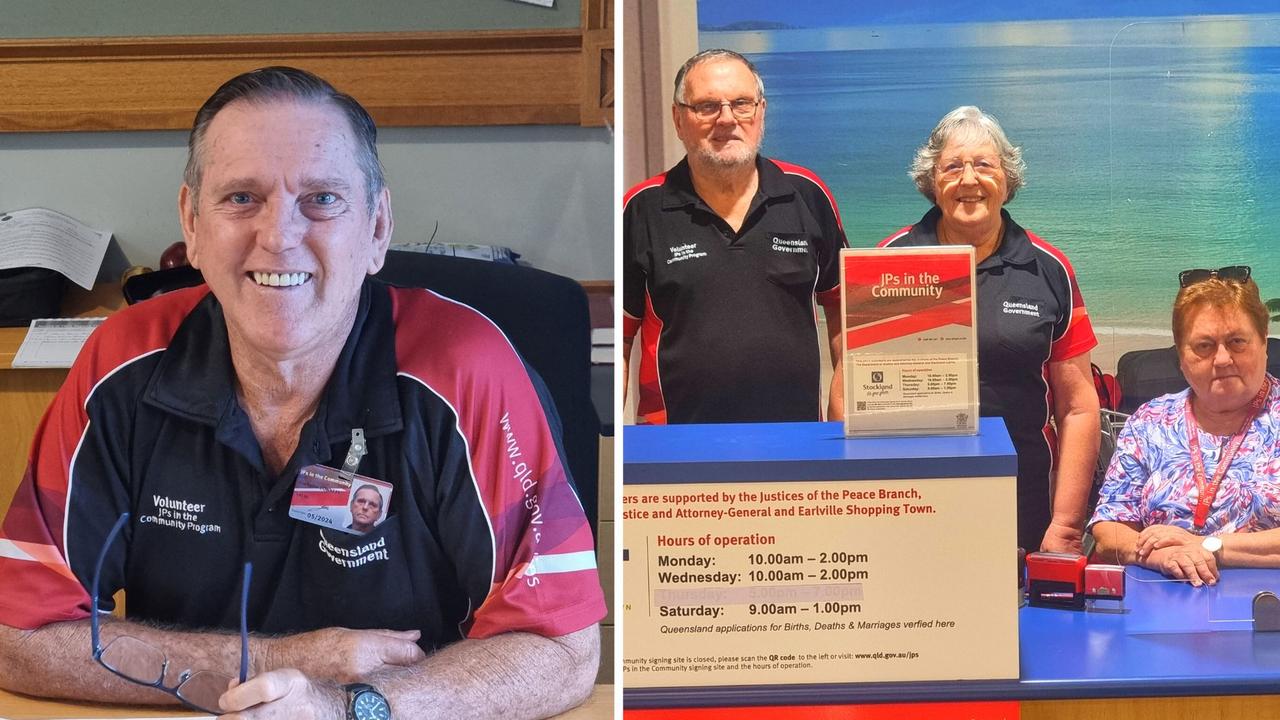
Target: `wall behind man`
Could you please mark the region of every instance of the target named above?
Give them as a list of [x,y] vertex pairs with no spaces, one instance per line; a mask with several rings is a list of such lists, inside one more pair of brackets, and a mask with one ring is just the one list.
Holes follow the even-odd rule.
[[[508,245],[534,266],[583,281],[612,278],[612,138],[608,129],[567,126],[501,126],[495,127],[386,128],[379,133],[379,147],[391,192],[396,225],[393,242],[426,242],[439,221],[436,242]],[[175,203],[187,152],[185,132],[112,132],[108,133],[20,133],[0,135],[0,211],[37,206],[59,210],[93,227],[113,231],[130,262],[155,267],[163,249],[182,238]]]
[[[379,147],[392,192],[396,226],[393,242],[426,242],[439,222],[436,242],[508,245],[534,266],[581,280],[612,279],[612,136],[608,129],[545,125],[381,129]],[[351,3],[346,0],[228,0],[216,3],[195,0],[0,0],[0,38],[259,34],[263,33],[464,31],[533,28],[577,28],[581,21],[582,0],[557,0],[551,8],[510,0],[380,0],[376,3]],[[0,134],[0,211],[42,206],[66,213],[93,227],[112,230],[130,261],[154,267],[163,249],[181,238],[175,203],[185,160],[186,132],[156,132]],[[340,87],[359,96],[358,88]]]
[[531,28],[565,28],[578,26],[582,0],[557,0],[551,8],[519,0],[386,0],[362,3],[345,0],[225,0],[77,0],[0,0],[0,37],[13,38],[241,34],[250,30],[258,34],[345,32],[489,30]]

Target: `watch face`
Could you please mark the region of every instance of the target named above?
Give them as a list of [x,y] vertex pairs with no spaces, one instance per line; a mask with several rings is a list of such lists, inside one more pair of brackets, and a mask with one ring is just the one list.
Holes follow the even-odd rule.
[[1215,536],[1211,536],[1205,538],[1202,542],[1203,549],[1211,553],[1216,553],[1222,549],[1222,542],[1220,538]]
[[376,692],[365,691],[357,694],[352,706],[352,712],[355,720],[390,720],[389,706],[384,698]]

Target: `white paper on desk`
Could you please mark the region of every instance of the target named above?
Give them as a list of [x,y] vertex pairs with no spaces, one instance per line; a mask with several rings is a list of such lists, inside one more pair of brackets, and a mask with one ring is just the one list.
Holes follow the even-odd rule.
[[46,208],[29,208],[11,212],[0,212],[0,269],[23,267],[39,267],[57,271],[87,290],[91,290],[106,251],[112,233],[91,228],[68,216]]
[[33,320],[29,329],[12,362],[13,368],[70,368],[84,343],[92,332],[105,318],[92,318],[61,318]]

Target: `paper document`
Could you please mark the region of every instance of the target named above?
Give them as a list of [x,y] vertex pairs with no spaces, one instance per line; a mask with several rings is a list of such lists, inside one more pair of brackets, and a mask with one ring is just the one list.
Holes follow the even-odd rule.
[[613,345],[614,341],[614,328],[609,327],[603,328],[593,328],[591,332],[591,340],[593,346]]
[[12,362],[14,368],[70,368],[88,336],[106,319],[101,317],[91,318],[34,319]]
[[112,233],[91,228],[66,215],[43,208],[31,208],[10,212],[0,212],[0,269],[23,267],[39,267],[57,271],[88,291],[92,289]]
[[591,360],[592,364],[614,364],[614,348],[611,346],[596,346],[591,348]]
[[973,250],[965,245],[882,249],[848,249],[840,250],[844,361],[845,433],[847,437],[875,435],[956,435],[977,433],[978,404],[976,291]]

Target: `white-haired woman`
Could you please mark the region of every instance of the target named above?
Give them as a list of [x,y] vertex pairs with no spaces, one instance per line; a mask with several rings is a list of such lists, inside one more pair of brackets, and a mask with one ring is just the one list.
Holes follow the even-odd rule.
[[977,262],[980,414],[1003,417],[1018,454],[1018,543],[1029,551],[1079,551],[1099,439],[1099,405],[1092,381],[1089,352],[1097,343],[1071,265],[1063,253],[1017,224],[1003,207],[1023,184],[1024,165],[1020,150],[1011,143],[995,118],[972,106],[962,106],[945,115],[916,155],[909,173],[922,195],[934,205],[917,224],[904,228],[882,242],[880,247],[896,247],[963,244],[974,246]]

